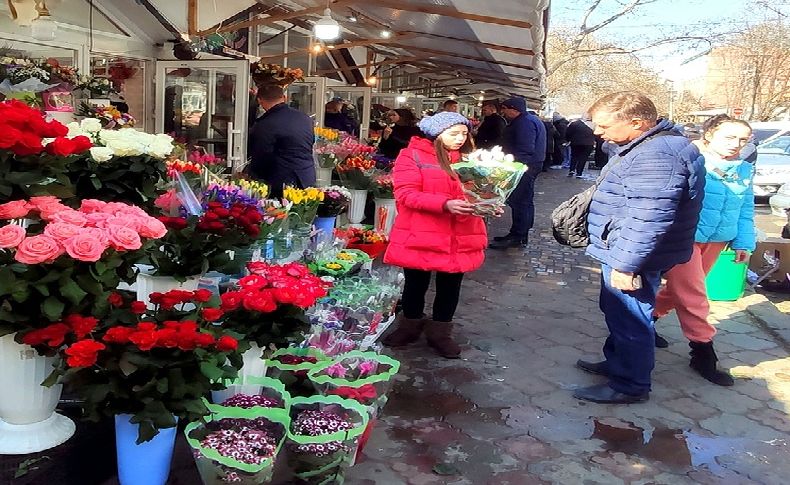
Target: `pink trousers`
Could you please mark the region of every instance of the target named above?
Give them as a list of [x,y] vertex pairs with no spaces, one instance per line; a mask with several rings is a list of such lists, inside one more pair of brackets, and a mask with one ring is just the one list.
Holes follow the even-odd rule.
[[692,256],[688,262],[675,266],[664,275],[666,286],[659,291],[653,315],[658,318],[663,317],[675,308],[683,332],[687,339],[694,342],[711,342],[717,330],[708,322],[709,306],[706,290],[705,279],[722,251],[727,246],[723,241],[713,243],[695,243]]

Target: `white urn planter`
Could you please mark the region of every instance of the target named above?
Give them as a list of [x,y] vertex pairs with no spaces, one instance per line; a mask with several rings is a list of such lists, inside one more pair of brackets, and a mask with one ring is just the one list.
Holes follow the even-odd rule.
[[45,387],[40,384],[54,371],[56,357],[41,357],[31,346],[15,343],[13,334],[0,337],[0,417],[0,455],[28,454],[43,451],[62,444],[74,434],[76,426],[70,419],[54,412],[63,390],[61,384]]
[[177,280],[173,277],[167,276],[153,276],[148,273],[142,272],[138,274],[136,282],[137,292],[137,300],[146,302],[148,309],[154,309],[155,305],[150,303],[149,298],[152,293],[164,293],[176,289],[191,291],[197,290],[201,276],[197,275],[189,277],[183,282]]
[[360,225],[365,216],[365,207],[367,200],[368,191],[366,190],[350,189],[351,198],[348,213],[348,218],[351,225]]
[[392,228],[397,212],[395,201],[396,200],[387,198],[385,199],[377,198],[373,200],[375,204],[374,223],[374,228],[385,233],[388,237]]

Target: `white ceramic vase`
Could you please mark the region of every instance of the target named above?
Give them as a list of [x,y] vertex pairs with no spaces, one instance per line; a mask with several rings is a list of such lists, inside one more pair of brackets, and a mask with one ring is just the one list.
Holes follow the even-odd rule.
[[[181,282],[170,276],[153,276],[147,273],[142,272],[138,274],[136,282],[137,292],[137,300],[146,302],[148,309],[153,309],[155,305],[151,304],[149,300],[150,295],[157,292],[164,293],[171,290],[178,289],[193,291],[197,290],[201,276],[199,275],[188,277],[185,281]],[[186,306],[185,309],[190,309]]]
[[74,434],[76,427],[70,419],[54,412],[62,391],[62,385],[47,387],[40,385],[54,369],[56,357],[41,357],[31,346],[15,343],[13,334],[0,337],[0,417],[0,455],[29,454],[49,449],[64,443]]
[[389,235],[397,214],[395,199],[385,199],[377,198],[373,200],[375,204],[374,223],[374,228],[377,230],[382,230],[388,237]]
[[351,198],[348,213],[348,218],[351,225],[359,225],[364,220],[365,214],[365,207],[367,200],[367,190],[350,189]]

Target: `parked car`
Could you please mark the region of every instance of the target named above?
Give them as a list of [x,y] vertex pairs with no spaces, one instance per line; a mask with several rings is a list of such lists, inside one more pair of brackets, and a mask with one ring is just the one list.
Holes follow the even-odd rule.
[[752,141],[757,145],[768,142],[777,137],[790,134],[790,122],[786,121],[779,122],[750,122],[752,129]]
[[777,193],[768,200],[773,214],[780,217],[790,217],[790,183],[781,186]]
[[754,191],[756,197],[766,198],[776,194],[783,185],[790,183],[790,135],[782,135],[771,139],[757,146],[757,158],[755,164]]

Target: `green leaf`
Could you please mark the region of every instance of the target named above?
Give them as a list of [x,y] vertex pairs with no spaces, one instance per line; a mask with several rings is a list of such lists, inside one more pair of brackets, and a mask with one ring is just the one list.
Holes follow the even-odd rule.
[[46,317],[51,321],[55,321],[59,320],[62,315],[65,308],[65,304],[58,299],[54,297],[50,296],[45,299],[41,305],[41,310],[45,317]]
[[4,267],[0,269],[0,295],[4,295],[11,294],[15,287],[16,282],[16,278],[13,271],[10,267]]
[[33,284],[35,285],[31,285],[36,289],[36,291],[43,296],[48,297],[50,296],[50,292],[49,289],[46,284]]
[[200,362],[200,370],[203,375],[207,378],[212,381],[216,381],[222,378],[223,374],[223,370],[212,363],[206,362]]
[[103,294],[104,290],[101,284],[94,278],[89,274],[81,274],[76,277],[76,279],[82,289],[95,296],[99,296]]
[[81,288],[75,281],[70,278],[61,281],[60,294],[71,302],[75,306],[80,304],[88,294],[88,293]]
[[98,190],[102,188],[102,182],[96,177],[91,175],[90,180],[94,188]]
[[19,303],[23,303],[28,300],[30,294],[30,290],[28,285],[17,285],[14,289],[11,296],[12,296],[13,300]]

